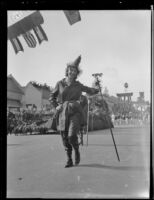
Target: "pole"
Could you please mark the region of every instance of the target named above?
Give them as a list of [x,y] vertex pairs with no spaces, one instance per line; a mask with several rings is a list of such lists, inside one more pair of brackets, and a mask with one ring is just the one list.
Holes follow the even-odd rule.
[[[120,160],[117,149],[116,145],[113,134],[112,129],[110,126],[110,124],[108,116],[106,118],[109,126],[110,128],[109,127],[113,141],[116,152],[119,163],[120,161]],[[101,92],[100,88],[99,86],[100,93],[103,99],[103,96]]]
[[88,104],[87,117],[87,129],[86,133],[87,137],[87,143],[86,143],[88,147],[88,135],[89,127],[88,129],[89,125],[89,100],[87,96]]
[[[154,80],[154,14],[153,9],[154,5],[151,5],[151,89],[152,87],[150,99],[151,101],[151,108],[154,108],[154,94],[153,90]],[[154,124],[154,117],[151,117],[151,124]],[[154,109],[151,109],[151,113],[150,111],[151,116],[153,115],[154,111]],[[152,126],[152,130],[151,133],[153,133],[154,130],[154,126]],[[151,142],[152,140],[152,135],[151,136]]]
[[[92,111],[91,116],[91,125],[92,123],[91,129],[93,132],[94,126],[94,115],[93,111]],[[92,97],[92,107],[93,109],[92,110],[94,109],[94,99]]]
[[[154,80],[154,16],[153,7],[154,5],[151,5],[151,88],[150,103],[151,101],[150,108],[151,106],[150,113],[151,117],[150,118],[151,129],[150,134],[150,139],[151,143],[149,144],[151,144],[150,153],[152,162],[150,166],[150,177],[153,177],[153,159],[154,157],[152,153],[153,153],[153,136],[154,126],[151,124],[154,124],[154,119],[153,115],[154,111],[154,94],[153,90]],[[150,187],[150,197],[152,200],[153,196],[153,189],[154,188]]]
[[[107,118],[107,122],[110,128],[109,127],[110,130],[114,145],[116,152],[117,157],[119,162],[120,162],[120,160],[117,149],[113,134],[112,129],[110,126],[110,124],[108,116],[107,116],[106,120]],[[102,99],[103,99],[103,95],[101,91],[100,82],[98,78],[98,76],[101,76],[99,74],[95,74],[93,75],[96,79],[100,94],[101,94]]]

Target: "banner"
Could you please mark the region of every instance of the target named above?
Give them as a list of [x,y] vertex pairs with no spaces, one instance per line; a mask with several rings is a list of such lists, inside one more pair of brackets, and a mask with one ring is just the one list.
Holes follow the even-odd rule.
[[[41,26],[44,22],[43,18],[40,12],[38,11],[9,11],[8,14],[8,38],[11,42],[13,47],[16,54],[20,51],[24,51],[24,50],[20,41],[19,38],[21,36],[24,38],[29,48],[35,48],[37,44],[36,40],[34,36],[35,35],[40,45],[43,40],[44,40],[48,41],[47,34],[46,36],[45,32]],[[33,29],[34,33],[31,32]]]
[[24,38],[27,44],[30,48],[32,48],[36,47],[37,42],[36,41],[33,35],[33,33],[32,35],[29,31],[24,34],[23,35]]
[[80,21],[81,21],[81,17],[79,11],[75,10],[64,10],[64,13],[70,25],[72,25],[77,22]]
[[24,50],[20,41],[17,37],[10,39],[11,42],[13,47],[16,54],[20,51],[24,51]]
[[39,25],[35,27],[34,26],[33,30],[38,40],[38,41],[40,45],[43,40],[49,41],[48,40],[48,39],[42,27],[40,26],[42,25]]

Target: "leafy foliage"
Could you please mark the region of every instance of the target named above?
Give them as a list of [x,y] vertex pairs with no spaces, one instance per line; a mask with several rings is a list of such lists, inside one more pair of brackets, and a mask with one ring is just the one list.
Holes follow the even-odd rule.
[[50,85],[49,87],[46,83],[42,84],[38,83],[35,81],[30,81],[31,84],[35,87],[39,88],[40,89],[44,89],[51,90]]

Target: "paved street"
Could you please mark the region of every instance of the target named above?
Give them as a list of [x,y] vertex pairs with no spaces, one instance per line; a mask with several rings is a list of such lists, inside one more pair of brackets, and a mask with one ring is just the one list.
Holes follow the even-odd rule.
[[149,164],[150,148],[149,144],[150,140],[150,128],[134,128],[131,127],[127,128],[114,128],[113,132],[121,162],[118,161],[109,129],[105,130],[90,132],[88,139],[88,147],[86,144],[86,135],[84,135],[84,145],[80,146],[81,158],[81,163],[77,166],[70,168],[64,168],[66,158],[61,139],[59,135],[37,135],[17,136],[11,135],[7,136],[7,197],[10,198],[57,198],[133,198],[139,198],[148,197],[149,185]]

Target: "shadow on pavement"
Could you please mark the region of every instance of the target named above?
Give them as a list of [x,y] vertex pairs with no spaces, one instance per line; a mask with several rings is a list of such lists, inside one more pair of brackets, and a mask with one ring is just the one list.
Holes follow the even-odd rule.
[[[140,144],[116,144],[116,146],[143,146]],[[113,146],[113,144],[88,144],[88,146]]]
[[82,164],[75,166],[78,167],[85,167],[100,168],[104,169],[117,170],[130,170],[135,171],[133,170],[137,171],[135,170],[139,171],[137,170],[145,171],[145,167],[143,166],[113,166],[100,164],[96,163],[91,163],[93,164]]

